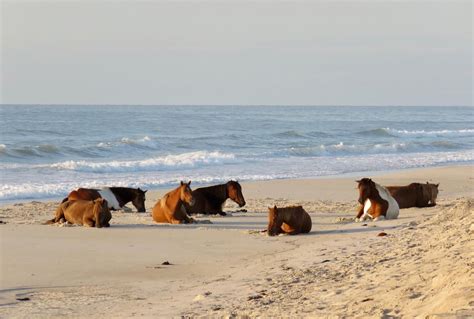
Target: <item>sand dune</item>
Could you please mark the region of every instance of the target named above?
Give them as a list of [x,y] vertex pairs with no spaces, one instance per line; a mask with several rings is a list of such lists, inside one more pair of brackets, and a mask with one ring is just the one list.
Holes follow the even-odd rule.
[[[20,318],[68,317],[91,318],[199,316],[230,317],[399,317],[468,318],[474,316],[474,231],[473,166],[404,171],[375,177],[381,183],[404,183],[429,180],[442,183],[439,204],[431,208],[401,210],[400,219],[365,223],[351,223],[357,205],[354,178],[336,178],[248,183],[243,187],[248,213],[236,212],[229,217],[199,216],[198,220],[210,220],[213,224],[179,225],[160,225],[153,223],[149,213],[141,214],[125,211],[115,212],[109,229],[94,229],[63,225],[44,226],[40,224],[53,216],[57,202],[39,202],[19,203],[0,207],[1,231],[0,316]],[[266,207],[273,205],[302,204],[312,217],[314,230],[308,235],[269,237],[259,231],[265,228],[267,222]],[[163,192],[152,192],[147,201],[148,212]],[[226,211],[237,211],[237,205],[228,202]],[[389,235],[382,237],[376,236],[382,231]]]

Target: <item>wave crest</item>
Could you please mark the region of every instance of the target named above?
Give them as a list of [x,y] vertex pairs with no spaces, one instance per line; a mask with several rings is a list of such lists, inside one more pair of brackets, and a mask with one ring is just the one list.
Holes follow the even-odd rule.
[[412,137],[421,136],[469,136],[474,135],[474,129],[447,130],[435,130],[431,131],[421,130],[400,130],[387,127],[388,128],[380,128],[362,131],[356,133],[360,135],[381,137],[400,136],[414,136]]
[[212,152],[200,151],[173,155],[168,155],[144,160],[128,161],[95,162],[83,161],[67,161],[48,165],[49,168],[60,170],[69,170],[83,172],[94,172],[98,173],[121,172],[157,170],[167,170],[175,168],[202,166],[206,165],[227,163],[235,161],[235,155],[233,154],[222,153],[217,151]]

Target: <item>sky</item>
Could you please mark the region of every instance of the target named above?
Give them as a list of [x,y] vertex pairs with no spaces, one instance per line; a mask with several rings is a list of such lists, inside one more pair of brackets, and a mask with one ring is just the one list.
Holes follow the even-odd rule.
[[239,105],[473,105],[473,6],[471,1],[294,1],[290,2],[264,1],[245,2],[175,1],[43,1],[1,0],[1,104],[16,104]]

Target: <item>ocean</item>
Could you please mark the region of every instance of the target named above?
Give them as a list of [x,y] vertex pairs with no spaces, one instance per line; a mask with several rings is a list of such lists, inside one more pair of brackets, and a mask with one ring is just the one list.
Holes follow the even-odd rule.
[[248,106],[32,106],[1,105],[0,154],[0,202],[63,197],[71,190],[80,187],[120,186],[139,187],[146,189],[174,188],[180,180],[192,180],[192,186],[223,182],[232,179],[244,181],[292,178],[313,178],[323,176],[394,170],[411,168],[474,163],[474,107],[348,107]]

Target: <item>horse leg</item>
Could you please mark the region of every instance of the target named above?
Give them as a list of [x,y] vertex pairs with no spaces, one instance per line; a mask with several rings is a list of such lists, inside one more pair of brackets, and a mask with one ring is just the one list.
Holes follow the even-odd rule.
[[358,211],[357,215],[356,216],[355,221],[357,222],[361,221],[361,217],[364,213],[364,205],[360,205]]
[[[371,207],[371,209],[369,211],[371,210],[371,217],[375,220],[379,220],[382,218],[386,219],[385,218],[385,215],[382,213],[384,209],[385,208],[381,205],[378,204],[374,206],[376,207]],[[386,207],[385,209],[385,213],[387,211],[388,207]]]
[[[84,216],[83,219],[83,226],[90,227],[95,227],[95,222],[94,222],[92,217],[88,217]],[[100,229],[100,226],[96,226],[99,227]]]

